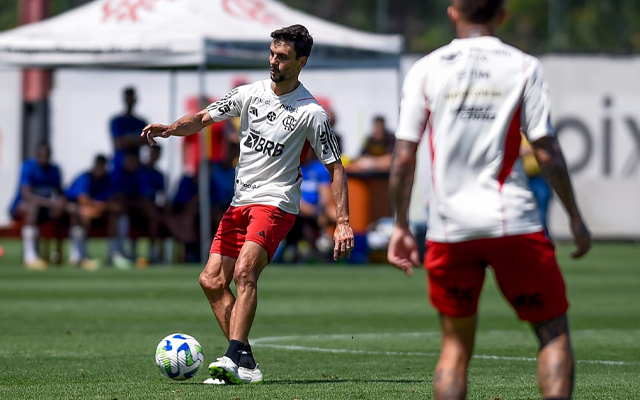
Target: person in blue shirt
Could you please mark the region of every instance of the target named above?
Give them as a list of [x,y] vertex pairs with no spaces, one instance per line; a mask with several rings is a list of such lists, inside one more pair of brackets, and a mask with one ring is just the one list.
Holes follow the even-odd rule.
[[165,178],[163,173],[155,167],[161,155],[161,146],[154,146],[149,148],[149,157],[148,162],[142,165],[142,169],[145,181],[145,188],[143,196],[151,200],[160,207],[164,206],[165,186]]
[[121,169],[123,165],[124,154],[131,151],[136,153],[139,158],[139,148],[146,143],[145,139],[140,137],[143,128],[147,125],[146,121],[138,117],[133,114],[133,109],[137,101],[135,89],[131,87],[126,87],[123,92],[125,107],[125,112],[111,119],[110,124],[110,130],[114,143],[114,153],[112,163],[113,170]]
[[210,194],[212,225],[214,229],[214,234],[225,212],[228,208],[235,194],[235,168],[240,151],[239,143],[235,143],[230,141],[227,145],[224,159],[219,162],[213,163],[211,167]]
[[[291,230],[286,237],[279,256],[284,256],[287,248],[291,251],[291,261],[296,263],[309,256],[321,259],[324,258],[316,245],[317,240],[324,232],[329,223],[327,208],[331,205],[330,175],[325,167],[317,158],[313,152],[309,152],[300,168],[302,176],[300,211]],[[308,241],[310,254],[302,255],[300,249],[301,240]]]
[[131,259],[136,257],[135,247],[130,250],[129,259],[125,256],[124,241],[129,234],[129,225],[139,230],[144,231],[152,243],[158,238],[161,216],[155,203],[150,197],[151,190],[144,167],[140,166],[138,152],[134,150],[125,151],[121,170],[114,169],[111,174],[111,181],[113,194],[112,199],[119,214],[117,218],[117,235],[109,240],[109,257],[114,266],[123,269],[128,269],[132,267]]
[[[147,213],[153,213],[152,217],[146,219],[153,218],[155,223],[162,225],[165,212],[166,201],[165,194],[165,176],[160,170],[155,167],[161,155],[161,146],[148,147],[149,151],[148,161],[142,165],[141,169],[144,182],[142,195],[149,209]],[[150,243],[148,261],[152,263],[159,262],[159,249],[162,244],[156,241],[160,228],[158,225],[154,232],[154,237]],[[135,240],[133,244],[135,249]]]
[[115,236],[115,214],[117,210],[115,204],[109,200],[112,194],[111,177],[108,173],[107,168],[108,161],[104,155],[98,155],[91,170],[81,174],[75,179],[65,193],[69,203],[68,209],[71,223],[70,235],[71,243],[69,261],[71,265],[78,266],[88,270],[98,269],[99,264],[88,256],[86,245],[87,230],[97,221],[102,220],[106,223],[111,236]]
[[61,184],[62,180],[60,170],[57,166],[51,163],[51,149],[48,143],[42,142],[37,145],[35,158],[24,161],[16,197],[10,208],[10,214],[15,221],[23,221],[23,227],[21,232],[24,252],[23,257],[24,264],[27,269],[42,270],[47,269],[47,263],[38,256],[37,247],[37,241],[39,233],[38,224],[52,219],[55,223],[61,223],[65,215],[66,199],[63,194]]
[[[168,229],[172,236],[185,244],[187,256],[190,261],[197,262],[199,257],[198,243],[199,227],[200,220],[199,215],[199,205],[197,171],[187,171],[180,180],[178,188],[166,213],[165,220]],[[235,167],[239,153],[239,143],[228,142],[223,161],[211,164],[210,193],[211,227],[216,230],[224,213],[228,208],[234,195],[235,179]],[[190,258],[190,253],[194,254]]]

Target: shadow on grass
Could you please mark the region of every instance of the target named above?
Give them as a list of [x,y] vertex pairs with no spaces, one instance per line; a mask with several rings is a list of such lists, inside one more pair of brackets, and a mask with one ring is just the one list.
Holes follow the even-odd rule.
[[[324,384],[347,383],[388,383],[395,384],[423,383],[426,380],[414,379],[298,379],[277,379],[275,380],[269,380],[264,382],[263,385],[301,385]],[[201,386],[204,384],[199,381],[189,381],[187,382],[180,382],[180,385],[197,386]],[[255,387],[259,387],[263,384],[249,384],[247,385],[205,385],[208,386],[217,386],[222,387],[237,386],[248,387],[246,386]]]
[[280,380],[271,380],[263,382],[266,385],[297,385],[316,384],[339,383],[395,383],[399,384],[416,383],[424,382],[424,380],[410,379],[302,379],[298,380],[292,379],[284,379]]

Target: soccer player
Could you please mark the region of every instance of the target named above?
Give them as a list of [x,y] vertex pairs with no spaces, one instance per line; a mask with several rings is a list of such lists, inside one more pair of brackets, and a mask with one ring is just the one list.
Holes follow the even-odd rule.
[[22,166],[21,177],[17,193],[10,210],[10,214],[14,220],[22,220],[24,224],[22,228],[23,252],[23,261],[26,269],[43,270],[47,268],[47,263],[38,256],[37,247],[39,232],[38,225],[45,221],[51,220],[59,224],[65,215],[66,200],[61,186],[62,180],[59,167],[51,163],[51,149],[49,143],[43,142],[38,144],[35,158],[26,160]]
[[556,191],[568,214],[576,246],[573,258],[583,257],[590,248],[591,239],[576,202],[564,159],[550,122],[550,100],[539,60],[502,42],[493,35],[505,16],[503,0],[453,0],[447,13],[456,30],[457,39],[419,60],[405,77],[390,183],[395,225],[388,249],[388,260],[411,276],[412,266],[419,264],[416,243],[408,228],[407,213],[414,176],[417,146],[425,129],[430,148],[432,188],[429,205],[428,242],[425,261],[430,300],[440,314],[442,337],[440,358],[433,376],[435,399],[464,399],[467,391],[467,368],[472,355],[477,319],[477,305],[487,266],[492,267],[501,291],[523,321],[530,322],[539,341],[538,379],[543,398],[559,400],[572,398],[574,363],[566,313],[568,306],[563,278],[555,258],[554,247],[544,235],[533,195],[528,186],[519,153],[521,129],[531,143],[544,174]]
[[[196,114],[186,115],[170,125],[153,124],[144,128],[141,136],[146,136],[150,144],[156,144],[154,137],[184,136],[194,134],[210,124],[233,117],[240,117],[240,151],[235,180],[235,195],[230,207],[224,215],[212,243],[209,260],[200,276],[200,283],[211,305],[213,311],[229,343],[227,353],[209,366],[213,378],[230,384],[263,382],[262,375],[251,353],[248,337],[257,307],[257,283],[259,275],[271,260],[280,242],[291,228],[298,213],[301,195],[300,163],[311,147],[331,174],[331,188],[336,205],[337,225],[334,236],[334,259],[344,256],[348,257],[354,245],[354,236],[349,220],[347,178],[340,160],[340,153],[326,113],[299,80],[300,71],[306,64],[312,48],[313,40],[306,28],[299,24],[273,31],[269,59],[271,79],[235,88],[225,96]],[[237,299],[228,287],[232,278],[236,284]]]

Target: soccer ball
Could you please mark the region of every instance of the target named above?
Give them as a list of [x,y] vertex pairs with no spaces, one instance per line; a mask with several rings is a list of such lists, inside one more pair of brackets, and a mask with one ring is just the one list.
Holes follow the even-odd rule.
[[199,343],[194,337],[180,333],[175,333],[164,338],[157,346],[155,355],[156,363],[164,375],[174,380],[185,380],[194,376],[198,371],[204,360],[204,355],[201,347]]

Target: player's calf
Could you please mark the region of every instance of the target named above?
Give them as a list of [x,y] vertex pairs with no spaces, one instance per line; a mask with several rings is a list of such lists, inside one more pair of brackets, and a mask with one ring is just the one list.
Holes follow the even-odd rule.
[[565,313],[557,318],[532,325],[540,343],[540,348],[538,356],[538,379],[543,397],[548,400],[563,400],[571,398],[574,381],[574,359],[570,340],[568,322]]

